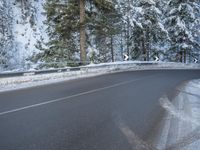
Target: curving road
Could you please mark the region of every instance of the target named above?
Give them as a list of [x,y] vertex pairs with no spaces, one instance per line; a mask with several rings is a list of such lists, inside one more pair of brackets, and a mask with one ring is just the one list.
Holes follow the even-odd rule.
[[159,98],[165,93],[172,97],[176,87],[185,81],[193,79],[200,78],[200,70],[170,70],[158,71],[135,71],[111,74],[53,84],[2,93],[0,93],[0,150],[125,150],[142,149],[141,145],[147,149],[153,149],[151,146],[158,127],[159,122],[162,116],[163,111],[158,102]]

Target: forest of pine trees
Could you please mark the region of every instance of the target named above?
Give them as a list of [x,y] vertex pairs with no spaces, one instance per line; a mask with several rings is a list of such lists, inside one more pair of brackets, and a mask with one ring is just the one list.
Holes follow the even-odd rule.
[[[129,60],[152,61],[158,58],[162,61],[167,61],[187,63],[191,62],[199,58],[200,50],[200,0],[49,0],[44,3],[44,7],[46,19],[44,23],[47,27],[46,33],[47,32],[49,40],[46,42],[39,40],[35,46],[39,51],[29,58],[33,63],[48,64],[48,67],[57,67],[83,65],[91,62],[96,63],[123,61],[124,54],[129,55]],[[5,37],[12,38],[12,32],[9,32],[9,21],[4,20],[0,22],[0,25],[6,27],[0,27],[0,39],[4,35],[4,40],[1,40],[1,55],[0,60],[1,64],[7,60],[4,59],[9,59],[9,53],[5,50],[10,46],[12,46],[12,42],[4,44],[6,42]],[[4,5],[6,5],[6,1],[0,5],[0,11],[6,12]],[[2,19],[6,18],[3,16],[10,14],[0,13]],[[20,0],[14,0],[18,2]]]

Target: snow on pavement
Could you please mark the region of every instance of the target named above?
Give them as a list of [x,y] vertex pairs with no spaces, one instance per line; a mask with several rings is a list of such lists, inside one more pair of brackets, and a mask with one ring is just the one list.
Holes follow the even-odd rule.
[[160,130],[157,134],[154,145],[158,150],[195,150],[199,149],[200,145],[200,80],[194,80],[188,83],[187,83],[182,87],[178,89],[178,93],[177,96],[170,101],[167,97],[168,96],[163,96],[160,100],[161,107],[162,106],[165,110],[165,114],[162,120]]
[[32,75],[16,77],[0,78],[0,92],[2,92],[14,90],[26,88],[50,84],[67,81],[76,79],[83,78],[91,77],[100,75],[105,74],[109,71],[107,69],[106,71],[98,72],[94,72],[96,71],[86,73],[85,71],[78,71],[66,72],[54,73],[39,75]]

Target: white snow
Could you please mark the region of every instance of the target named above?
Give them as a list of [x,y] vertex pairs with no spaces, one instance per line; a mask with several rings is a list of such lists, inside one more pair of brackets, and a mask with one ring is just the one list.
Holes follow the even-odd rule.
[[178,93],[176,97],[170,101],[170,100],[165,96],[160,99],[160,103],[162,107],[166,110],[165,116],[163,118],[161,125],[161,129],[158,133],[156,142],[155,143],[155,147],[156,147],[160,150],[168,149],[173,150],[179,149],[184,150],[195,150],[199,149],[200,145],[200,135],[199,137],[200,131],[200,92],[199,94],[200,88],[200,80],[193,80],[193,81],[183,84],[178,90],[177,88]]
[[143,11],[142,7],[135,7],[132,5],[131,4],[131,8],[137,12],[138,13],[142,14],[143,12]]
[[[24,64],[26,59],[31,56],[34,52],[38,52],[39,51],[35,46],[37,43],[37,41],[43,42],[47,42],[48,41],[48,37],[46,33],[46,30],[47,26],[43,23],[46,19],[46,17],[44,14],[44,10],[43,5],[45,2],[45,0],[41,0],[30,2],[26,2],[30,4],[29,8],[30,10],[29,11],[22,7],[26,7],[20,2],[14,2],[14,0],[12,0],[10,3],[13,13],[13,29],[15,45],[19,55],[18,60],[23,62]],[[26,16],[25,12],[27,12],[31,13],[27,16]],[[31,21],[35,21],[33,25],[31,25]]]
[[151,10],[154,10],[156,14],[162,15],[162,13],[157,7],[153,6],[151,6]]
[[189,48],[194,48],[192,46],[185,43],[181,44],[180,47],[184,49]]
[[3,5],[3,2],[1,0],[0,2],[0,7],[4,6]]
[[144,0],[142,1],[151,5],[156,5],[156,4],[154,0]]
[[[105,63],[99,64],[91,64],[87,66],[83,67],[82,66],[80,71],[61,72],[60,73],[58,68],[58,73],[54,73],[39,75],[34,75],[34,70],[25,76],[16,77],[4,78],[0,78],[0,92],[3,91],[11,90],[30,87],[59,82],[63,82],[69,80],[88,77],[96,76],[109,73],[120,72],[127,71],[144,70],[165,69],[192,69],[196,68],[200,69],[200,66],[197,64],[191,64],[171,63],[157,62],[153,61],[151,62],[131,61],[128,61],[124,62]],[[147,64],[149,65],[144,65]]]
[[186,30],[185,22],[183,21],[178,17],[177,20],[177,26],[183,30]]

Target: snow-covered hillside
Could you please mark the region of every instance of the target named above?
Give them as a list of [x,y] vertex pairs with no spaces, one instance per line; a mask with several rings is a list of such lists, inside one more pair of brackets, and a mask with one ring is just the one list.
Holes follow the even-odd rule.
[[[2,0],[0,6],[2,14],[5,18],[3,22],[5,30],[9,30],[9,32],[7,36],[3,35],[2,37],[0,36],[2,40],[4,40],[12,46],[8,47],[5,47],[5,44],[2,44],[5,52],[2,55],[2,57],[6,57],[3,55],[8,55],[7,52],[9,52],[9,56],[7,56],[8,58],[2,58],[2,60],[4,59],[4,61],[0,64],[3,65],[7,65],[9,70],[10,69],[23,68],[29,57],[34,53],[38,51],[35,46],[37,43],[37,41],[44,42],[48,40],[48,37],[46,33],[46,27],[44,23],[44,22],[46,18],[43,6],[45,2],[45,0],[36,0],[32,1],[20,0]],[[8,27],[7,23],[10,22],[9,27]],[[8,67],[12,66],[12,68]]]
[[14,38],[18,48],[20,52],[20,58],[18,59],[23,60],[21,59],[26,58],[35,51],[37,51],[35,47],[35,45],[37,42],[37,40],[46,40],[47,38],[45,31],[46,28],[43,22],[45,19],[44,11],[43,8],[44,0],[40,0],[29,2],[31,1],[22,1],[22,0],[18,2],[16,0],[12,0],[16,2],[12,3],[11,3],[13,11],[13,26]]

